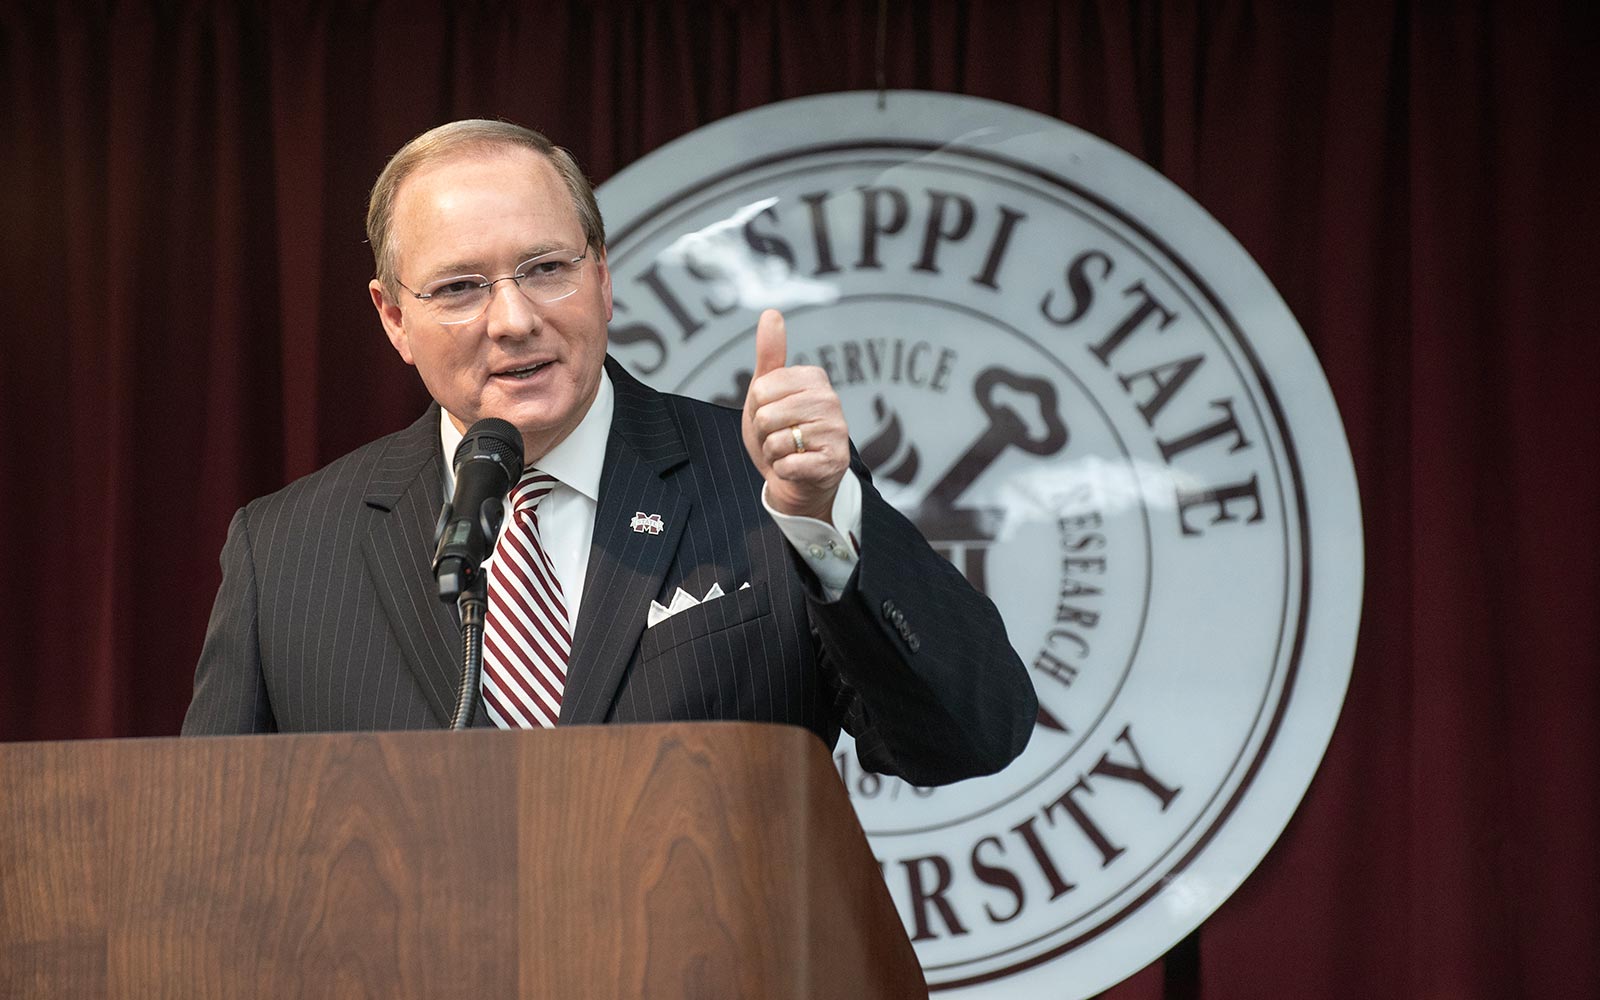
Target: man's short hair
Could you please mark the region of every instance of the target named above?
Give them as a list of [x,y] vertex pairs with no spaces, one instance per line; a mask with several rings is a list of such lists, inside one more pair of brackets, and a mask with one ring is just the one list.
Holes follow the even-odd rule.
[[376,277],[392,295],[397,285],[397,256],[391,233],[395,198],[404,180],[423,166],[465,154],[483,154],[511,148],[529,148],[547,157],[568,189],[588,246],[603,253],[606,247],[603,221],[591,186],[572,154],[537,131],[503,121],[474,119],[453,122],[433,128],[413,138],[391,157],[376,181],[370,194],[366,225],[367,235],[375,259]]

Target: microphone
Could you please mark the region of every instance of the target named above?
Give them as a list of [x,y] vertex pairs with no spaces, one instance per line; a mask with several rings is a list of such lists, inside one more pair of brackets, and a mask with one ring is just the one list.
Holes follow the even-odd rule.
[[469,427],[452,460],[455,479],[454,496],[443,505],[436,531],[437,546],[433,564],[440,600],[450,604],[480,583],[480,564],[489,556],[505,513],[505,499],[509,490],[521,477],[524,462],[522,436],[512,424],[499,418],[483,418]]

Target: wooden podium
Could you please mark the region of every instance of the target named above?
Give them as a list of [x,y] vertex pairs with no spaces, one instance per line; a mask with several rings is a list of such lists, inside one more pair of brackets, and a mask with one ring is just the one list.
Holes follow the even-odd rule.
[[742,724],[580,727],[550,732],[391,733],[0,744],[0,997],[513,998],[847,998],[927,996],[919,965],[823,745],[800,729]]

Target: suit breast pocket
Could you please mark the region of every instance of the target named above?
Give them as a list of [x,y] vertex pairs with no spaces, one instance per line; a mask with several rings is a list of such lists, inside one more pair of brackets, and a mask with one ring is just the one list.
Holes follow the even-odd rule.
[[686,643],[755,621],[770,614],[769,598],[765,587],[759,582],[747,587],[684,610],[646,629],[639,648],[639,660],[643,663]]

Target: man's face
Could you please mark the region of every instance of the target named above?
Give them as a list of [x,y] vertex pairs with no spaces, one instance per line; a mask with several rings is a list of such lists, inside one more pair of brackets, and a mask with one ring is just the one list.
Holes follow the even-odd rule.
[[[393,299],[375,279],[368,288],[390,340],[404,361],[416,367],[428,390],[461,430],[484,416],[505,419],[522,431],[526,460],[530,465],[576,428],[596,395],[606,348],[607,324],[612,314],[611,282],[602,252],[589,247],[577,292],[552,303],[534,303],[511,281],[497,282],[485,314],[465,324],[443,325],[403,287]],[[514,148],[488,153],[465,154],[420,168],[403,182],[396,196],[392,225],[399,281],[417,291],[437,279],[469,274],[503,277],[531,258],[556,249],[585,250],[584,234],[568,190],[546,157],[531,149]]]

